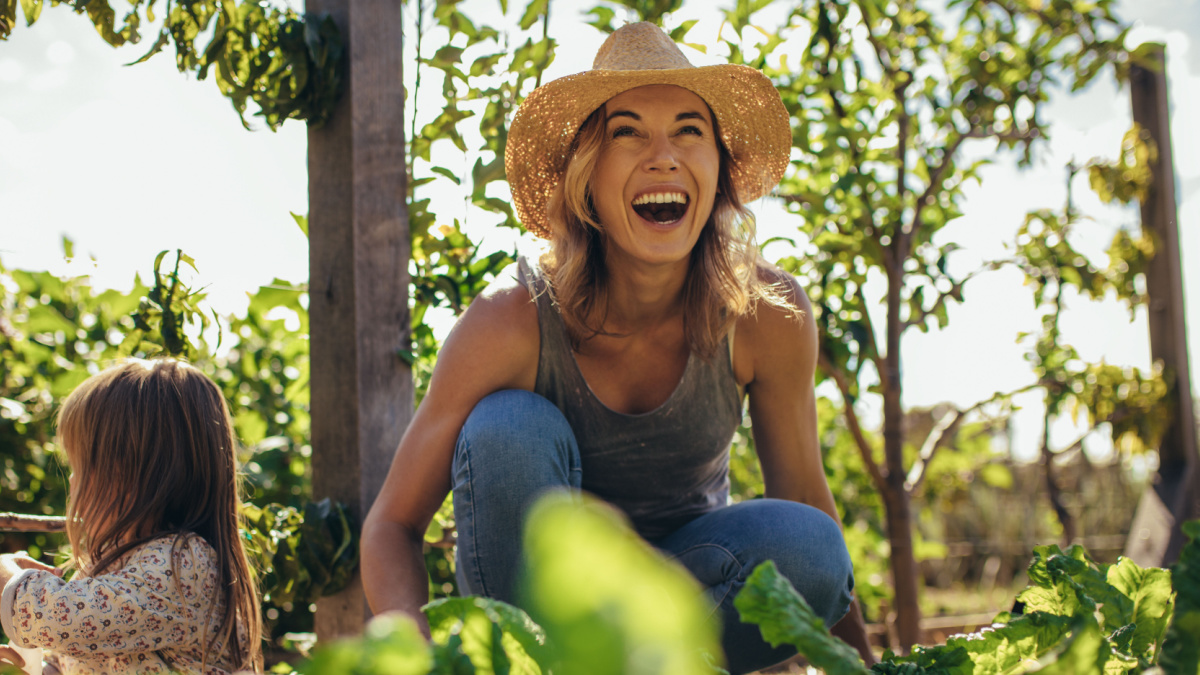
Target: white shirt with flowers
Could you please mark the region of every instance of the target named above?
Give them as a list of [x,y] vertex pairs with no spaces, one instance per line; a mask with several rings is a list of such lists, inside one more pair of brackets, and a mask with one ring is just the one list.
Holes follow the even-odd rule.
[[27,570],[9,580],[0,597],[0,623],[14,646],[44,649],[44,661],[55,664],[64,675],[167,673],[172,672],[217,675],[234,670],[223,647],[204,658],[207,645],[218,630],[225,603],[217,592],[218,574],[213,548],[199,536],[189,536],[186,542],[176,547],[174,536],[157,539],[131,550],[113,570],[92,578],[78,574],[68,582],[47,571]]

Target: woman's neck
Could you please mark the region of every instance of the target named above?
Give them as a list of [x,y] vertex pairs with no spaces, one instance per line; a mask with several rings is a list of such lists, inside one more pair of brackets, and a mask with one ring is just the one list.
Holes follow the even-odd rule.
[[606,306],[604,310],[604,332],[623,334],[634,333],[677,318],[682,311],[684,286],[687,277],[688,261],[670,265],[649,265],[635,261],[621,260],[612,255],[608,262],[606,285]]

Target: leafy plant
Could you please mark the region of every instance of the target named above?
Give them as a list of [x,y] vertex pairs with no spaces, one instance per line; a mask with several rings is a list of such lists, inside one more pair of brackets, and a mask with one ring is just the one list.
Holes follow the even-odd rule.
[[[133,64],[144,62],[174,43],[177,69],[205,80],[212,68],[219,91],[231,101],[245,128],[250,128],[245,116],[248,101],[253,101],[268,127],[275,131],[288,119],[305,120],[317,127],[327,120],[344,87],[345,47],[336,25],[328,15],[304,15],[256,0],[167,0],[163,19],[151,48]],[[104,41],[114,47],[141,42],[141,25],[156,23],[155,7],[159,0],[133,0],[120,22],[110,0],[19,0],[27,27],[35,24],[46,4],[67,6],[77,14],[86,14]],[[17,24],[17,0],[0,0],[0,40],[6,40]],[[212,33],[206,44],[197,44],[198,37]]]
[[522,610],[498,601],[478,598],[448,598],[435,601],[423,608],[433,637],[430,645],[416,639],[416,626],[406,617],[388,614],[371,620],[364,637],[317,647],[312,660],[297,669],[306,675],[413,673],[495,674],[646,673],[693,675],[722,672],[711,663],[719,653],[716,632],[702,594],[688,573],[653,550],[609,507],[561,494],[544,497],[534,508],[526,525],[525,546],[527,569],[522,596],[537,624]]
[[[889,651],[871,672],[890,675],[982,675],[1036,672],[1085,675],[1152,671],[1160,664],[1169,673],[1195,672],[1200,663],[1200,651],[1196,647],[1200,632],[1195,602],[1200,576],[1195,564],[1200,554],[1200,521],[1184,526],[1192,539],[1174,570],[1141,568],[1126,558],[1113,565],[1096,564],[1080,545],[1063,552],[1057,545],[1036,547],[1028,572],[1032,584],[1017,596],[1019,614],[1002,613],[993,626],[971,635],[953,637],[944,645],[916,648],[908,655],[898,656]],[[830,636],[803,599],[769,562],[757,568],[736,603],[744,620],[759,624],[765,638],[774,644],[790,643],[812,663],[830,673],[866,673],[852,648]]]
[[663,558],[635,534],[621,516],[610,507],[586,498],[555,495],[544,497],[529,513],[525,539],[525,568],[523,597],[532,616],[544,627],[551,655],[551,669],[557,674],[585,673],[590,675],[656,673],[664,675],[703,673],[709,668],[706,656],[720,654],[717,632],[700,587],[682,567]]
[[327,498],[316,502],[308,502],[300,509],[273,504],[262,506],[247,503],[243,509],[245,527],[243,534],[248,540],[255,567],[261,574],[260,589],[268,635],[276,636],[284,631],[305,628],[303,618],[311,614],[310,606],[323,596],[337,593],[347,585],[358,564],[358,531],[344,507]]

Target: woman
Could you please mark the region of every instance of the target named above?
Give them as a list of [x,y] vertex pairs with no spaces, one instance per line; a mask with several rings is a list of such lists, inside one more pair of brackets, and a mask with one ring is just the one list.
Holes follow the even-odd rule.
[[[722,616],[724,646],[732,673],[758,669],[791,656],[762,642],[756,626],[739,622],[732,600],[756,564],[771,558],[831,626],[842,618],[852,604],[850,564],[819,454],[813,384],[818,341],[809,302],[795,280],[758,259],[751,217],[741,204],[771,191],[788,165],[791,137],[787,113],[769,80],[754,69],[738,66],[693,67],[661,29],[645,22],[617,29],[599,50],[593,70],[547,83],[528,96],[511,125],[505,164],[518,214],[528,229],[552,243],[539,262],[521,261],[514,279],[497,282],[473,302],[444,344],[427,394],[399,447],[383,491],[364,522],[362,567],[366,594],[374,612],[399,609],[418,618],[428,595],[421,548],[423,531],[451,488],[458,528],[458,575],[462,592],[512,600],[519,562],[522,514],[537,494],[554,487],[585,488],[625,511],[640,535],[687,567],[709,591]],[[728,449],[746,394],[768,498],[728,507]],[[871,658],[857,612],[838,629]]]

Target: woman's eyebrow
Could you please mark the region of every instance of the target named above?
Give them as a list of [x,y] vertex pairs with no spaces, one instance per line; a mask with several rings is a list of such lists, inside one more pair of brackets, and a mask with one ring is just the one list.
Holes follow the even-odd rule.
[[[688,119],[696,119],[708,123],[708,117],[701,113],[696,111],[688,111],[677,114],[675,118],[676,122]],[[633,111],[625,110],[617,110],[606,116],[606,122],[618,117],[628,117],[640,122],[642,117]]]

